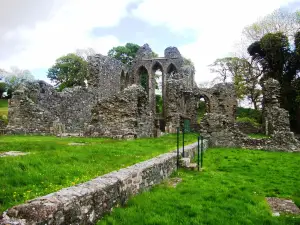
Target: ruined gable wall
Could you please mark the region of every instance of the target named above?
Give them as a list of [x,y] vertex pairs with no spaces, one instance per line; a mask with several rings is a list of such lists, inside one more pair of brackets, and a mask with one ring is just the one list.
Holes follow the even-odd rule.
[[147,137],[152,136],[153,128],[153,118],[152,113],[149,108],[148,99],[147,95],[143,87],[136,85],[132,85],[123,91],[102,100],[98,102],[92,110],[93,116],[85,134],[89,136],[102,136],[116,138],[124,138]]
[[89,71],[88,86],[93,88],[97,90],[95,94],[97,94],[98,98],[102,98],[111,96],[121,90],[121,80],[122,70],[125,77],[128,70],[122,62],[118,60],[98,54],[93,56],[88,57],[88,65]]

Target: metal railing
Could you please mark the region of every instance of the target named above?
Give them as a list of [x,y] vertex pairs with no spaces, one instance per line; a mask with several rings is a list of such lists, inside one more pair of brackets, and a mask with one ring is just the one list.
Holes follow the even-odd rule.
[[[203,136],[199,135],[198,137],[197,144],[197,160],[198,172],[203,166],[203,159],[204,151]],[[180,143],[180,127],[177,127],[177,170],[179,169],[180,153],[179,147]],[[185,157],[185,145],[184,141],[185,129],[184,127],[181,129],[182,133],[182,152],[181,157]]]

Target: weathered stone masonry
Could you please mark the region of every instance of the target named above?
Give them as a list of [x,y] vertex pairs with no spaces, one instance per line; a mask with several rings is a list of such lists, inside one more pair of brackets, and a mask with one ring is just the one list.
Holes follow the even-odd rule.
[[264,139],[254,139],[250,138],[239,130],[235,125],[225,114],[217,113],[207,113],[202,120],[200,125],[201,129],[201,134],[205,136],[209,141],[209,146],[222,147],[240,147],[250,149],[259,149],[275,151],[279,151],[300,152],[300,142],[294,137],[294,133],[290,131],[289,119],[287,111],[279,107],[278,99],[279,83],[273,79],[268,79],[265,83],[263,90],[264,95],[263,106],[264,130],[266,134],[270,135],[270,138]]
[[[130,197],[150,188],[154,185],[161,183],[166,178],[170,176],[176,169],[177,156],[175,152],[163,154],[157,157],[105,175],[75,186],[63,189],[59,191],[27,202],[27,203],[11,208],[0,217],[0,225],[12,224],[16,225],[39,224],[57,225],[68,224],[77,225],[90,224],[94,224],[106,213],[110,212],[112,208],[120,204],[125,204]],[[194,157],[197,148],[197,144],[193,144],[185,147],[185,157]],[[207,143],[204,141],[204,148],[207,149]]]
[[[200,132],[207,137],[213,146],[244,147],[288,151],[299,151],[299,143],[295,138],[289,127],[288,112],[280,107],[277,99],[279,95],[279,86],[276,80],[266,80],[263,87],[263,131],[268,135],[272,136],[271,140],[252,141],[234,125],[237,104],[237,100],[233,84],[226,83],[218,84],[211,88],[198,88],[194,80],[195,69],[193,65],[186,63],[176,47],[165,48],[164,57],[154,57],[151,48],[146,44],[138,50],[136,57],[133,61],[131,66],[124,65],[119,61],[99,54],[89,57],[89,68],[88,87],[81,87],[67,88],[62,92],[58,92],[51,86],[42,81],[24,84],[14,93],[9,106],[9,122],[7,128],[7,133],[28,133],[49,134],[70,133],[83,134],[87,136],[103,136],[117,138],[129,138],[159,136],[162,132],[175,133],[177,127],[181,127],[185,124],[190,124],[194,131]],[[155,73],[159,69],[162,74],[162,92],[163,108],[162,113],[156,113],[156,99],[155,90],[156,86]],[[204,98],[206,105],[206,113],[200,125],[197,122],[197,115],[200,98]]]
[[[73,133],[97,136],[106,135],[110,137],[139,137],[134,133],[139,133],[143,136],[151,137],[160,133],[156,130],[171,132],[181,124],[177,117],[191,119],[190,113],[195,117],[197,109],[191,109],[186,93],[193,89],[197,88],[194,81],[194,67],[190,65],[184,65],[184,60],[176,47],[168,47],[165,51],[164,57],[154,58],[151,48],[146,44],[138,50],[137,55],[131,66],[126,66],[119,61],[99,54],[89,57],[88,62],[89,66],[88,87],[80,87],[68,88],[61,92],[57,92],[52,86],[42,81],[33,82],[24,84],[14,93],[9,106],[9,123],[7,127],[7,133],[29,133],[44,134]],[[163,108],[162,115],[156,115],[155,78],[154,73],[159,69],[162,73],[162,86]],[[141,70],[148,73],[147,84],[146,95],[139,96],[136,102],[137,95],[128,95],[128,88],[132,85],[141,85]],[[182,88],[173,90],[177,87],[171,84],[178,82]],[[158,120],[163,121],[162,126],[156,127]],[[133,102],[137,104],[142,103],[143,107],[138,105],[132,106]],[[116,123],[123,129],[116,129]],[[118,105],[124,108],[119,110]],[[117,122],[112,121],[113,116]],[[136,114],[137,108],[140,112]],[[142,107],[144,111],[141,114]]]
[[133,85],[123,91],[116,94],[109,98],[104,99],[96,104],[91,110],[92,114],[92,118],[90,124],[86,130],[85,135],[89,136],[98,137],[104,136],[108,137],[127,138],[146,137],[153,132],[153,121],[152,114],[149,108],[147,95],[144,89],[141,86]]

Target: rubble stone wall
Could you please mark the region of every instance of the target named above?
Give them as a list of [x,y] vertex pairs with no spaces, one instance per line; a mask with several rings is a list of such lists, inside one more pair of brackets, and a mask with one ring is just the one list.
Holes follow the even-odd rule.
[[[154,185],[161,183],[165,179],[169,177],[176,169],[177,155],[174,151],[134,165],[99,177],[87,182],[71,187],[63,189],[59,191],[27,202],[27,203],[13,207],[8,210],[2,216],[2,221],[0,218],[0,224],[22,225],[27,224],[46,224],[50,225],[71,224],[94,224],[113,208],[120,204],[123,205],[132,196],[149,189]],[[197,143],[185,147],[186,157],[192,157],[195,153],[197,149]],[[208,143],[204,142],[205,150]]]
[[263,108],[263,126],[265,134],[270,135],[274,134],[277,132],[290,132],[290,126],[289,115],[288,111],[282,108],[280,108],[279,98],[280,94],[280,85],[278,81],[274,79],[267,79],[263,85],[263,100],[262,104]]
[[207,113],[203,118],[200,124],[200,132],[208,141],[210,147],[239,147],[249,149],[259,149],[273,151],[299,152],[300,152],[300,141],[296,140],[292,132],[277,132],[269,138],[263,139],[257,139],[248,137],[248,136],[240,131],[225,115],[213,113]]
[[97,90],[95,94],[100,98],[108,97],[112,95],[121,91],[121,87],[125,81],[125,76],[128,71],[124,64],[120,61],[109,57],[98,54],[88,57],[88,65],[89,71],[88,84],[89,88],[92,87]]
[[93,136],[121,138],[125,138],[148,137],[152,136],[153,128],[154,125],[152,113],[149,108],[147,95],[144,89],[140,86],[136,85],[132,85],[121,92],[100,101],[92,108],[92,118],[86,131],[86,136]]
[[198,108],[201,97],[205,99],[206,105],[206,109],[207,113],[213,113],[225,115],[225,116],[229,121],[233,122],[235,118],[237,103],[236,97],[233,85],[228,83],[222,84],[218,84],[211,88],[206,89],[202,88],[193,87],[189,87],[179,80],[169,80],[167,87],[167,99],[168,99],[166,112],[167,118],[166,118],[168,130],[175,132],[175,128],[180,125],[180,121],[186,119],[190,120],[190,123],[194,128],[196,124],[197,126]]
[[71,89],[67,88],[62,92],[58,92],[50,85],[43,81],[37,81],[35,82],[29,82],[21,86],[18,90],[14,92],[13,96],[9,104],[9,109],[8,116],[9,122],[7,128],[8,133],[28,133],[47,134],[52,133],[53,123],[58,122],[63,123],[67,132],[79,132],[84,130],[84,124],[88,122],[91,115],[91,106],[95,103],[96,99],[93,93],[93,90],[82,87],[75,87]]

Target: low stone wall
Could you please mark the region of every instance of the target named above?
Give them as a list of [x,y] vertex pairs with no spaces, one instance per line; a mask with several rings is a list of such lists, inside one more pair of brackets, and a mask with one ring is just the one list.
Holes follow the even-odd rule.
[[[109,212],[119,204],[123,205],[130,197],[150,188],[154,185],[161,183],[166,178],[170,176],[176,169],[176,164],[177,160],[176,151],[173,151],[134,165],[99,177],[87,182],[69,188],[65,188],[59,191],[27,202],[27,203],[13,207],[6,211],[0,218],[0,225],[9,224],[19,225],[30,224],[45,224],[49,225],[53,224],[57,225],[64,224],[95,224],[104,214]],[[189,157],[194,156],[197,150],[197,143],[185,147],[185,157]],[[205,140],[204,144],[205,150],[207,147],[207,143]]]

